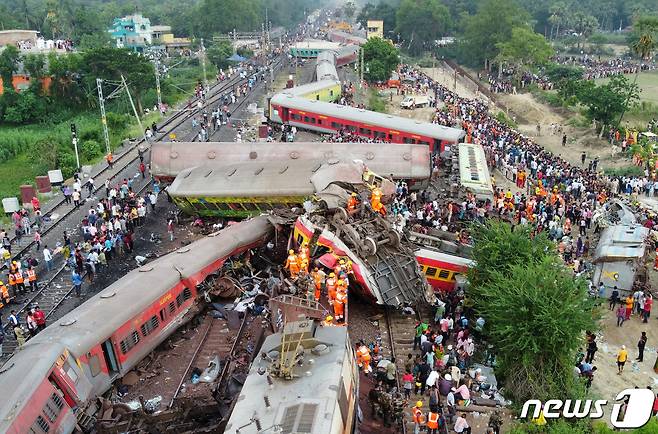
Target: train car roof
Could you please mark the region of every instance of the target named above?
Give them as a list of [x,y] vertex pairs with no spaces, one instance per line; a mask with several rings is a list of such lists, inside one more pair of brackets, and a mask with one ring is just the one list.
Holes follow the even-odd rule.
[[52,368],[56,361],[65,351],[64,346],[58,343],[41,343],[37,345],[26,346],[21,350],[17,351],[0,369],[0,388],[2,395],[0,402],[0,432],[7,432],[17,416],[20,412],[20,408],[31,404],[30,400],[38,387],[45,381],[48,373]]
[[156,175],[174,176],[183,170],[195,166],[213,167],[233,163],[252,161],[258,162],[289,161],[300,159],[313,159],[325,162],[332,159],[341,158],[348,160],[363,160],[370,170],[381,175],[405,179],[427,179],[430,175],[430,152],[428,146],[416,144],[396,144],[384,146],[380,143],[294,142],[196,142],[192,143],[182,142],[156,142],[151,149],[152,172]]
[[309,196],[324,189],[329,183],[337,181],[358,184],[363,182],[361,165],[348,161],[333,160],[327,163],[314,159],[308,160],[295,160],[283,162],[246,162],[221,165],[210,167],[196,167],[182,171],[167,189],[170,195],[176,197],[194,197],[219,196],[238,197],[271,196]]
[[[341,86],[340,82],[336,80],[319,80],[321,81],[316,81],[291,88],[284,91],[286,93],[294,94],[296,96],[302,96],[309,93],[314,93],[329,87]],[[337,77],[337,74],[334,67],[334,76]]]
[[299,50],[309,49],[318,50],[332,50],[337,49],[341,46],[339,43],[322,40],[310,39],[298,42],[297,42],[289,46],[290,50],[296,49]]
[[338,74],[336,68],[332,62],[319,62],[316,67],[316,76],[318,80],[317,82],[320,83],[327,81],[327,76],[331,77],[332,81],[336,81],[338,78]]
[[397,116],[336,104],[313,100],[308,100],[285,93],[280,93],[272,97],[271,104],[280,105],[298,110],[320,113],[327,116],[340,118],[372,125],[393,130],[399,130],[419,135],[452,142],[458,142],[465,134],[463,130]]
[[361,44],[365,44],[367,41],[367,39],[363,37],[346,32],[337,30],[332,30],[328,32],[328,35],[334,35],[344,39],[348,39],[351,41],[357,42]]
[[[313,336],[315,341],[327,345],[327,350],[321,354],[313,353],[310,348],[305,348],[304,365],[294,367],[294,377],[291,381],[272,377],[273,383],[271,387],[268,382],[268,375],[261,375],[258,369],[269,368],[269,363],[259,358],[253,363],[224,432],[236,432],[237,428],[243,434],[259,434],[255,423],[249,424],[253,417],[257,417],[263,427],[282,426],[284,432],[302,432],[312,434],[329,433],[328,427],[335,419],[341,388],[347,387],[349,393],[351,378],[351,370],[343,366],[343,360],[352,361],[348,353],[349,340],[347,327],[324,327],[318,326]],[[281,342],[281,334],[277,333],[266,337],[260,353],[268,354],[272,351],[280,350]],[[265,396],[272,406],[268,411],[264,406]],[[297,419],[305,425],[303,430],[295,425]]]
[[480,145],[468,143],[460,143],[458,146],[458,151],[460,178],[461,185],[465,188],[473,191],[478,199],[493,199],[493,188],[490,173],[487,164],[486,156],[483,149]]
[[462,266],[468,267],[472,267],[476,264],[473,260],[459,256],[447,253],[428,247],[420,247],[416,252],[416,256],[420,256],[440,261],[447,262]]
[[62,343],[77,356],[111,336],[119,326],[138,316],[171,289],[187,280],[190,286],[199,284],[207,275],[200,272],[205,268],[216,265],[221,266],[221,259],[227,256],[239,246],[255,243],[269,235],[274,229],[265,217],[258,217],[226,228],[212,235],[192,243],[130,272],[57,321],[51,324],[36,336],[28,341],[25,347],[47,343]]

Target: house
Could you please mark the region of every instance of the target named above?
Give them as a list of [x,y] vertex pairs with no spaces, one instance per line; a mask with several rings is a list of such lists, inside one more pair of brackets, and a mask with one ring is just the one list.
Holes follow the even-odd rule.
[[175,37],[171,30],[171,26],[161,25],[152,25],[151,30],[152,42],[155,49],[164,50],[171,52],[177,49],[183,49],[188,48],[191,44],[191,40],[188,38],[183,38]]
[[153,43],[153,32],[149,18],[144,17],[140,14],[134,14],[124,17],[115,19],[109,32],[112,38],[116,40],[116,46],[119,48],[127,48],[137,52],[142,52]]
[[377,37],[383,39],[384,37],[384,26],[382,20],[367,20],[367,38],[369,39],[373,37]]

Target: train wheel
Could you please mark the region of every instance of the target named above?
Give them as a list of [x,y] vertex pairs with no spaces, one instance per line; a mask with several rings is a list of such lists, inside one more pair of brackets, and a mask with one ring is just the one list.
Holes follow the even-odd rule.
[[392,229],[388,231],[388,238],[391,246],[398,249],[401,243],[401,238],[400,233]]
[[332,217],[333,221],[335,224],[339,224],[344,223],[348,221],[348,216],[347,212],[344,208],[340,207],[334,209],[334,213]]
[[369,237],[365,238],[365,239],[361,245],[361,251],[363,256],[373,256],[376,254],[377,248],[377,244],[376,242],[373,238]]

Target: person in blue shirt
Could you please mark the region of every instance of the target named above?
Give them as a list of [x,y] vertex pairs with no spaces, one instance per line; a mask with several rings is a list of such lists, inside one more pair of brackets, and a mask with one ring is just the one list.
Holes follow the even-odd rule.
[[74,269],[72,273],[71,279],[74,287],[75,295],[80,298],[81,294],[82,276]]

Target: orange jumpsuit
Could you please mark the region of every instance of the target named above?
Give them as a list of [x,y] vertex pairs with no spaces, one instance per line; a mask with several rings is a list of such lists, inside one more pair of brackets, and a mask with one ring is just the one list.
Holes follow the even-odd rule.
[[296,278],[300,270],[299,261],[297,255],[293,254],[289,254],[289,255],[286,261],[285,268],[288,269],[292,278]]
[[315,300],[319,302],[321,294],[322,278],[323,278],[322,274],[318,271],[312,271],[311,275],[313,279],[315,287]]
[[345,314],[345,306],[347,302],[347,295],[343,292],[338,291],[336,297],[336,298],[333,304],[334,316],[337,321],[344,321],[345,319],[344,312]]
[[335,300],[337,291],[336,290],[336,279],[331,277],[327,279],[326,280],[326,285],[328,296],[329,302],[331,303]]
[[300,270],[304,271],[304,272],[308,273],[309,260],[307,255],[303,248],[298,255],[298,259],[300,266]]
[[353,196],[350,196],[347,201],[347,209],[348,213],[351,213],[355,211],[357,207],[358,203],[357,198]]
[[371,358],[369,350],[367,346],[361,345],[358,350],[357,355],[357,359],[359,367],[363,367],[364,373],[368,374],[373,371],[370,365]]
[[371,205],[374,211],[383,215],[387,214],[385,208],[381,202],[382,193],[380,189],[378,188],[374,188],[371,193]]

